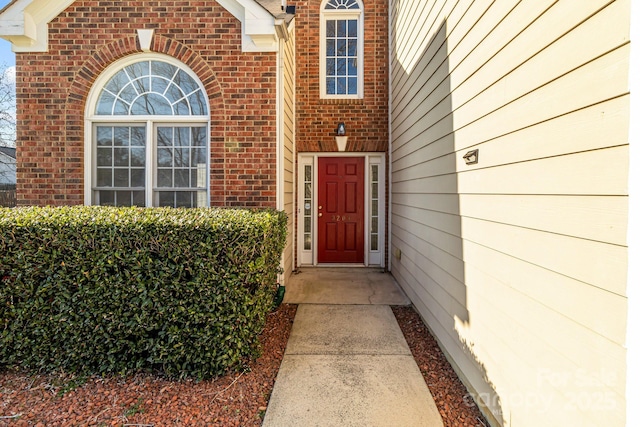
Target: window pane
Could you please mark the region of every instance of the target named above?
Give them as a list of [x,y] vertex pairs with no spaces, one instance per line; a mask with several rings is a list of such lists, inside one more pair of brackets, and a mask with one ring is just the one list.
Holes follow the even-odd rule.
[[133,205],[138,206],[144,207],[146,205],[145,196],[145,192],[143,191],[133,191]]
[[173,110],[166,98],[158,94],[152,93],[145,93],[136,99],[131,108],[131,115],[173,115]]
[[337,78],[336,81],[336,93],[339,94],[345,94],[347,93],[346,86],[346,78]]
[[102,168],[98,168],[97,172],[96,185],[99,187],[108,187],[112,186],[112,171],[109,167],[109,169]]
[[198,91],[198,92],[189,96],[188,100],[191,107],[191,115],[204,115],[208,110],[206,101],[203,95],[202,91]]
[[113,206],[115,203],[115,193],[112,191],[98,191],[98,201],[99,205],[106,206]]
[[337,20],[336,23],[337,31],[336,29],[337,35],[337,37],[346,37],[347,33],[346,28],[346,21],[344,20]]
[[157,152],[157,166],[162,167],[171,167],[173,162],[172,155],[172,149],[168,148],[159,148]]
[[191,161],[193,166],[205,165],[206,163],[206,149],[202,148],[198,148],[196,149],[192,149],[191,154],[192,152],[192,157]]
[[189,187],[189,170],[187,169],[179,169],[175,170],[175,179],[174,186],[177,187]]
[[113,110],[113,114],[116,115],[128,115],[129,113],[130,105],[121,100],[117,100],[114,106]]
[[163,94],[166,90],[170,82],[169,80],[163,78],[157,77],[152,77],[151,82],[151,90],[160,94]]
[[101,95],[97,104],[96,113],[100,115],[111,115],[114,102],[116,98],[111,94],[107,92],[103,91]]
[[133,146],[139,146],[144,147],[146,143],[146,129],[143,127],[132,127],[131,130],[130,144]]
[[114,187],[128,187],[129,185],[129,169],[117,168],[115,169],[114,170]]
[[190,157],[189,155],[190,151],[188,148],[179,148],[174,150],[174,166],[178,168],[183,168],[189,167],[189,163]]
[[348,36],[351,37],[358,37],[358,21],[356,20],[348,20]]
[[336,83],[334,78],[327,78],[326,81],[327,90],[327,94],[336,94]]
[[166,206],[173,207],[174,205],[174,192],[159,192],[159,206]]
[[336,75],[339,76],[345,76],[346,74],[346,66],[347,62],[345,58],[338,58],[337,61]]
[[99,126],[97,129],[97,146],[112,146],[112,139],[113,133],[111,127]]
[[130,154],[131,167],[132,166],[144,166],[145,164],[145,149],[143,148],[132,148]]
[[357,60],[355,59],[351,59],[347,61],[348,69],[348,75],[351,76],[357,76]]
[[186,100],[187,99],[184,99],[173,105],[173,110],[175,114],[176,115],[189,115],[191,114],[191,110],[190,106]]
[[129,144],[129,127],[114,127],[114,140],[113,145],[116,146],[128,146]]
[[334,39],[327,39],[326,42],[326,53],[327,57],[335,56],[336,54],[336,40]]
[[130,80],[128,76],[124,71],[120,71],[105,85],[105,89],[114,94],[118,94],[127,84],[129,84]]
[[98,148],[97,151],[97,165],[100,166],[112,166],[112,160],[113,162],[112,153],[112,149],[110,148]]
[[205,96],[198,82],[183,70],[179,70],[176,66],[160,61],[149,61],[145,60],[128,66],[113,76],[105,86],[96,105],[96,113],[102,115],[174,115],[174,104],[176,114],[185,115],[206,115],[208,111]]
[[165,62],[159,61],[151,61],[151,74],[163,77],[167,79],[172,79],[174,75],[178,68],[170,64]]
[[345,39],[339,39],[335,42],[337,42],[336,49],[336,56],[343,57],[347,55],[347,40]]
[[333,58],[328,58],[327,60],[327,64],[326,75],[329,76],[334,76],[336,73],[336,60]]
[[158,146],[173,146],[173,128],[169,127],[159,127],[157,130],[157,134]]
[[114,151],[114,165],[117,166],[129,166],[129,149],[127,148],[115,148]]
[[347,55],[351,57],[356,57],[357,55],[357,40],[353,39],[349,40],[348,41],[348,50]]
[[190,192],[176,192],[176,206],[174,207],[185,207],[189,208],[193,206],[192,199],[192,193]]
[[357,94],[358,90],[357,89],[357,78],[351,78],[351,76],[348,80],[348,94]]
[[207,128],[203,126],[201,127],[192,127],[192,145],[195,146],[202,147],[206,147],[207,137]]
[[173,186],[172,171],[171,169],[158,169],[157,174],[157,186],[160,187],[171,187]]
[[177,141],[174,145],[179,146],[187,147],[191,145],[191,128],[187,127],[182,127],[177,129],[176,135],[178,143]]
[[132,169],[131,172],[131,187],[144,187],[145,185],[145,170],[143,169]]
[[116,205],[119,206],[127,207],[132,205],[132,192],[130,191],[116,191]]
[[136,90],[133,85],[127,85],[122,91],[118,93],[119,97],[127,103],[130,104],[135,100],[140,93],[144,93],[144,91],[141,92]]
[[326,23],[326,36],[329,37],[335,37],[336,33],[335,26],[335,22],[337,21],[331,20],[327,20]]
[[142,61],[130,65],[125,67],[125,71],[131,80],[146,75],[150,74],[150,65],[149,61]]

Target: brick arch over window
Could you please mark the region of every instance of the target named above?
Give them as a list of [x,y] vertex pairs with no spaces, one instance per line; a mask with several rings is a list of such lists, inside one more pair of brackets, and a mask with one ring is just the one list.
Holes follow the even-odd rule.
[[[65,204],[72,203],[82,204],[84,200],[84,126],[85,108],[89,93],[97,77],[112,63],[126,56],[143,52],[138,44],[137,35],[117,40],[104,46],[80,67],[70,86],[65,108],[65,136],[63,140],[65,144],[65,168],[63,172],[66,191]],[[168,55],[182,62],[196,74],[204,86],[210,105],[210,183],[211,207],[224,205],[224,189],[225,173],[224,168],[225,150],[224,146],[225,134],[225,110],[221,86],[214,72],[203,58],[184,44],[160,35],[154,35],[150,51]]]

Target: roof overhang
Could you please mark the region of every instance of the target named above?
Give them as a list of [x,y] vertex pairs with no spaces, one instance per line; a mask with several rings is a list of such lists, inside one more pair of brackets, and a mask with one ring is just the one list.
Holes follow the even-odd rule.
[[4,38],[12,43],[12,48],[14,52],[43,52],[47,50],[48,38],[48,23],[71,4],[74,0],[14,0],[0,12],[0,37]]
[[[46,52],[48,47],[48,23],[68,7],[75,0],[14,0],[0,12],[0,37],[10,41],[14,52]],[[287,25],[284,19],[274,16],[255,0],[218,0],[216,1],[241,22],[242,26],[242,50],[248,52],[260,52],[277,51],[279,39],[288,37]]]
[[288,39],[288,31],[285,19],[275,16],[259,3],[254,0],[216,0],[222,6],[241,22],[242,26],[242,50],[246,52],[266,52],[278,50],[278,43],[281,38]]

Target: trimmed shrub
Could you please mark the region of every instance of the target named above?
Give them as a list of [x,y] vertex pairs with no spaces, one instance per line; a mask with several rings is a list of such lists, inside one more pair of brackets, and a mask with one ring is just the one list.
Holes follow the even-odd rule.
[[250,358],[259,355],[258,338],[276,294],[280,259],[286,237],[286,214],[271,210],[262,210],[76,207],[0,209],[0,366],[15,366],[46,371],[61,370],[83,374],[126,373],[141,371],[160,372],[170,377],[208,378],[220,375],[233,368],[238,369]]

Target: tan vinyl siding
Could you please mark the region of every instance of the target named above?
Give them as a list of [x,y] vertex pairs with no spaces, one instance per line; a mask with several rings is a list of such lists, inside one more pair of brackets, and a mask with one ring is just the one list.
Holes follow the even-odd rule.
[[[493,2],[393,0],[390,13],[391,61],[391,254],[391,271],[414,303],[476,399],[482,404],[494,424],[508,426],[572,425],[591,426],[624,426],[626,365],[628,174],[629,95],[628,90],[630,4],[628,0],[571,2],[544,0],[498,0]],[[479,163],[467,166],[461,157],[470,150],[479,149]]]
[[287,245],[284,250],[283,259],[284,273],[285,281],[292,273],[294,261],[294,243],[295,239],[294,226],[294,212],[295,208],[294,203],[294,174],[295,170],[294,155],[295,149],[294,145],[295,137],[295,95],[294,91],[295,87],[295,28],[293,22],[290,29],[289,40],[285,43],[283,63],[284,65],[284,80],[283,84],[284,90],[284,101],[283,105],[284,117],[284,139],[283,156],[284,162],[283,166],[284,192],[283,208],[288,216],[288,236]]

